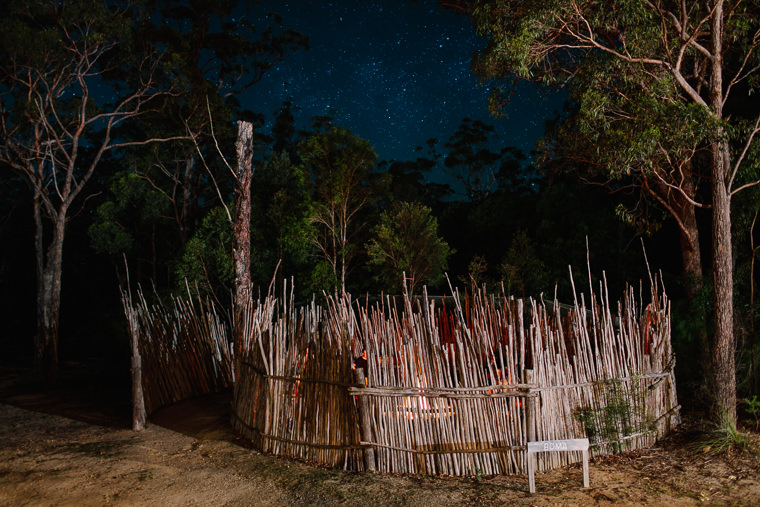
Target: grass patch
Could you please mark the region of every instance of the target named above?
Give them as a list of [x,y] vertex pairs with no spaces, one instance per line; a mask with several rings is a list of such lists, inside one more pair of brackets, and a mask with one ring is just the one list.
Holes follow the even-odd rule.
[[717,454],[731,452],[747,452],[760,457],[760,444],[756,435],[745,432],[739,430],[734,422],[724,413],[719,422],[714,425],[713,429],[707,432],[704,437],[698,440],[691,449],[706,454]]

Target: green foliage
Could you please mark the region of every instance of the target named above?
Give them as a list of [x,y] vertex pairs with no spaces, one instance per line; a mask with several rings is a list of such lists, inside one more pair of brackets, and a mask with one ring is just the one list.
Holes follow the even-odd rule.
[[283,189],[274,194],[267,215],[276,232],[276,241],[281,257],[286,257],[297,263],[305,262],[308,251],[309,241],[311,230],[307,214],[308,206],[304,206],[304,201],[298,202]]
[[319,259],[311,272],[311,286],[310,288],[316,291],[324,291],[328,293],[332,293],[340,289],[340,281],[337,277],[335,272],[329,262],[323,259]]
[[646,414],[645,392],[639,379],[634,377],[627,386],[620,380],[605,381],[595,385],[594,390],[595,403],[593,407],[582,407],[575,410],[573,416],[583,427],[593,446],[609,445],[616,454],[626,449],[625,437],[651,431],[652,422]]
[[[404,161],[392,161],[381,177],[386,177],[385,185],[388,189],[386,197],[388,201],[418,202],[431,208],[441,204],[442,200],[452,192],[448,184],[427,181],[437,165],[436,161],[429,158],[420,157],[414,160]],[[387,162],[380,163],[380,168],[384,169]]]
[[374,229],[372,238],[367,245],[370,261],[379,271],[377,276],[384,287],[390,290],[400,290],[404,285],[404,274],[406,277],[406,285],[412,293],[423,284],[434,285],[440,281],[447,266],[447,259],[452,252],[448,245],[438,234],[438,224],[430,209],[417,203],[400,202],[395,204],[391,210],[382,213],[379,225]]
[[475,254],[471,259],[467,267],[467,276],[459,276],[458,281],[466,286],[468,285],[472,285],[476,287],[480,287],[484,285],[489,286],[491,281],[488,276],[488,264],[486,258],[482,255]]
[[80,48],[93,47],[116,42],[128,43],[130,39],[131,17],[130,13],[122,7],[92,0],[82,0],[62,3],[49,1],[24,1],[12,0],[5,3],[0,18],[0,46],[6,51],[12,52],[26,63],[31,70],[51,69],[51,64],[64,65],[69,56],[66,49],[67,44],[72,43]]
[[444,145],[449,150],[444,160],[444,167],[448,174],[454,178],[463,190],[464,195],[467,200],[478,202],[483,200],[498,189],[501,180],[502,185],[515,171],[506,171],[503,167],[513,165],[518,166],[523,157],[519,151],[514,148],[504,148],[497,150],[495,146],[496,141],[493,137],[494,127],[480,121],[464,118],[455,134]]
[[550,282],[547,278],[547,271],[543,261],[539,258],[536,246],[525,230],[519,230],[514,236],[510,247],[500,267],[500,273],[503,277],[507,294],[523,297],[536,297],[543,291],[548,289]]
[[88,231],[92,246],[96,252],[112,255],[116,255],[128,252],[132,250],[134,239],[131,233],[124,228],[118,221],[118,215],[119,211],[116,203],[109,201],[97,207],[95,222],[91,225]]
[[748,414],[752,416],[754,420],[754,425],[756,429],[760,427],[760,398],[756,395],[752,395],[751,397],[744,400],[747,406],[746,410]]
[[92,246],[97,252],[112,255],[119,255],[123,253],[131,253],[136,241],[142,239],[140,235],[141,231],[151,230],[152,225],[164,220],[169,210],[169,202],[166,196],[151,186],[148,181],[130,172],[122,172],[113,176],[109,189],[113,197],[97,208],[93,222],[88,231]]
[[677,85],[670,76],[663,74],[653,77],[641,68],[630,68],[616,59],[588,56],[573,82],[570,98],[578,105],[560,131],[560,142],[568,143],[572,153],[585,154],[599,173],[598,178],[620,179],[634,175],[647,176],[658,170],[668,171],[691,159],[700,145],[708,140],[717,131],[715,122],[705,108],[684,100]]
[[218,113],[222,107],[232,110],[239,108],[237,97],[263,78],[268,70],[295,52],[308,47],[308,38],[299,32],[283,27],[283,17],[271,12],[266,26],[256,26],[243,16],[237,16],[232,20],[233,11],[242,3],[237,0],[222,0],[214,2],[197,2],[187,5],[167,0],[153,1],[150,9],[145,11],[143,38],[165,47],[167,68],[172,70],[171,76],[184,86],[185,94],[182,101],[172,106],[181,105],[186,114],[180,118],[191,116],[190,125],[197,125],[207,115],[206,100],[210,99],[213,110]]
[[375,174],[373,170],[377,161],[377,155],[368,141],[357,137],[347,130],[333,127],[326,131],[315,134],[299,143],[298,147],[307,180],[311,185],[311,205],[310,220],[313,234],[312,239],[322,258],[329,263],[342,291],[346,290],[346,278],[352,268],[352,262],[359,252],[361,232],[367,228],[369,204],[378,198],[372,187]]
[[[308,280],[311,276],[310,256],[313,252],[312,245],[312,227],[310,221],[311,198],[309,191],[307,178],[302,167],[292,162],[291,157],[286,151],[273,153],[267,163],[256,172],[254,177],[252,211],[252,283],[262,285],[269,285],[276,266],[280,261],[279,278],[294,276],[298,279]],[[309,288],[307,284],[303,283],[303,291]]]
[[215,294],[219,300],[221,295],[231,293],[234,276],[234,264],[232,256],[232,228],[225,210],[220,207],[214,207],[204,219],[200,227],[188,242],[175,266],[175,277],[177,288],[184,289],[186,279],[190,284],[191,289],[197,287],[202,294]]
[[727,413],[723,412],[720,420],[714,423],[713,429],[697,442],[695,449],[703,453],[714,454],[726,452],[751,450],[752,442],[748,435],[738,430],[735,422]]

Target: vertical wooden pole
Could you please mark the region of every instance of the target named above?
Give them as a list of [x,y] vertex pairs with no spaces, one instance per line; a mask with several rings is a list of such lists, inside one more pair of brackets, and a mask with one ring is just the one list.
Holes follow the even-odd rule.
[[233,401],[232,414],[238,413],[240,380],[239,373],[242,369],[243,353],[242,347],[247,318],[246,310],[250,310],[251,288],[250,250],[251,246],[250,235],[251,205],[251,185],[253,174],[253,127],[250,122],[238,121],[238,137],[236,142],[237,166],[235,171],[236,183],[233,195],[234,202],[233,235],[234,286],[235,290],[234,299],[232,340],[233,344],[233,358],[232,362],[234,370],[233,383]]
[[132,358],[131,362],[132,370],[132,387],[133,409],[133,416],[132,429],[135,431],[140,431],[145,428],[146,415],[143,390],[142,385],[142,375],[141,358],[138,345],[138,340],[137,331],[132,332]]
[[[366,396],[359,396],[359,409],[362,437],[363,442],[371,442],[371,428],[369,410],[369,401]],[[364,448],[364,461],[366,471],[372,472],[376,471],[374,447],[369,446]],[[359,387],[365,388],[365,376],[363,368],[355,368],[354,373],[355,381]]]
[[125,270],[127,277],[127,289],[122,291],[122,303],[128,322],[132,352],[131,363],[132,397],[132,427],[134,431],[140,431],[144,429],[147,416],[145,408],[144,395],[142,383],[142,368],[140,351],[139,346],[139,332],[137,311],[133,308],[132,297],[129,279],[129,272],[125,256]]
[[[535,397],[529,396],[524,399],[525,419],[525,437],[529,443],[536,440],[534,420],[536,416],[535,409]],[[526,445],[526,458],[524,462],[529,478],[529,489],[530,493],[535,493],[535,482],[534,469],[535,467],[533,454],[527,451],[527,442]],[[530,369],[525,369],[524,374],[525,384],[534,385],[534,370]],[[532,394],[531,389],[528,389],[528,394]]]
[[[534,396],[530,396],[525,399],[526,438],[528,442],[536,441],[535,416],[536,418],[536,399]],[[524,372],[525,383],[530,385],[534,384],[535,379],[534,370],[530,369],[525,369]],[[529,389],[527,394],[533,394],[533,390]]]
[[588,447],[582,451],[583,457],[583,472],[584,488],[590,488],[589,467],[589,452]]
[[532,494],[536,492],[535,482],[534,459],[534,453],[526,451],[527,455],[526,461],[528,470],[529,484],[529,492]]
[[237,154],[236,185],[234,193],[235,211],[233,226],[233,253],[235,273],[234,330],[234,336],[236,357],[240,356],[240,347],[244,322],[243,313],[248,306],[251,293],[250,248],[251,190],[251,184],[253,173],[252,161],[253,157],[253,127],[250,122],[238,121],[238,138],[236,144]]

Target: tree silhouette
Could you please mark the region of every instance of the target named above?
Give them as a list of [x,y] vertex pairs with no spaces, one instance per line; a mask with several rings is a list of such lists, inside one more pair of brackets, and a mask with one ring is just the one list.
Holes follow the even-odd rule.
[[328,274],[332,276],[332,282],[344,293],[346,289],[346,277],[350,270],[352,261],[359,251],[359,245],[356,241],[358,234],[365,225],[360,219],[360,213],[371,199],[371,192],[367,184],[378,157],[369,142],[353,135],[349,130],[333,128],[328,131],[316,134],[302,141],[298,146],[303,164],[313,183],[311,222],[314,228],[313,241],[329,268]]
[[452,251],[447,244],[438,234],[438,226],[436,218],[432,216],[430,208],[411,202],[398,202],[388,211],[382,213],[379,225],[374,228],[372,238],[367,245],[370,262],[379,270],[378,277],[387,290],[407,288],[413,294],[418,287],[424,284],[436,284],[441,280],[447,267],[447,260]]
[[37,332],[35,338],[35,370],[53,384],[56,379],[63,248],[67,224],[88,198],[84,191],[107,155],[122,148],[175,139],[184,136],[156,136],[133,139],[117,135],[118,128],[152,112],[162,99],[176,95],[172,87],[164,87],[164,63],[157,48],[132,37],[134,25],[134,10],[95,2],[50,2],[14,2],[5,6],[0,15],[0,38],[0,160],[24,177],[30,188],[35,229],[35,247],[37,271]]

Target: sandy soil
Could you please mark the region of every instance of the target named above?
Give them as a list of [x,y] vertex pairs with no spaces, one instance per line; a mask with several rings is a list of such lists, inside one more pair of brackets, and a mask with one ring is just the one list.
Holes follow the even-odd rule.
[[479,505],[483,504],[552,505],[756,505],[760,504],[760,458],[750,452],[712,453],[701,450],[692,431],[681,430],[653,448],[625,455],[591,460],[591,488],[583,489],[581,467],[575,466],[537,475],[537,495],[529,494],[526,476],[470,477],[416,477],[348,473],[320,468],[305,463],[259,454],[234,437],[228,425],[228,393],[175,404],[154,415],[148,428],[138,434],[128,429],[128,403],[111,401],[106,411],[96,395],[98,387],[84,382],[75,394],[71,384],[62,391],[41,393],[31,388],[20,388],[22,374],[4,369],[0,375],[0,505],[189,505]]

